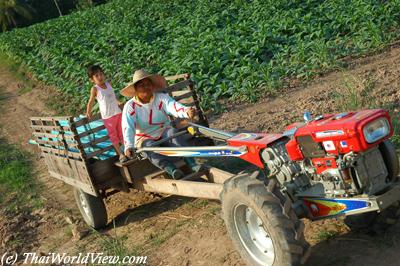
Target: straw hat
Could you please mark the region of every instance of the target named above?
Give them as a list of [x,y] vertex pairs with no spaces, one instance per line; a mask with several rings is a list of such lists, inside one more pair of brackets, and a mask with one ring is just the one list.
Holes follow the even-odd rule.
[[128,83],[128,85],[120,91],[120,94],[126,97],[131,97],[135,96],[135,84],[140,81],[146,78],[149,78],[152,82],[154,86],[154,90],[165,89],[163,88],[167,87],[167,83],[166,79],[162,76],[157,74],[150,74],[145,71],[142,69],[135,71],[132,82]]

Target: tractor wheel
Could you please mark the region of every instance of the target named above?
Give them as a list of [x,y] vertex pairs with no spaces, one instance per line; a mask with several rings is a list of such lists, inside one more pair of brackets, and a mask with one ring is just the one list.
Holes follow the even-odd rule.
[[390,140],[386,140],[379,145],[379,150],[380,150],[384,160],[386,166],[388,171],[388,177],[390,181],[396,181],[398,180],[399,168],[399,159],[397,155],[396,149],[392,142]]
[[280,192],[276,184],[276,180],[271,180],[267,186],[264,182],[245,174],[241,174],[227,180],[224,184],[224,188],[221,193],[222,209],[222,215],[226,225],[228,233],[241,256],[245,260],[248,265],[299,265],[305,260],[308,254],[309,246],[304,237],[304,225],[297,217],[292,208],[290,200],[285,198]]
[[80,189],[74,188],[74,196],[79,209],[82,216],[87,225],[95,229],[99,229],[103,227],[107,224],[107,213],[105,205],[102,199],[86,193]]

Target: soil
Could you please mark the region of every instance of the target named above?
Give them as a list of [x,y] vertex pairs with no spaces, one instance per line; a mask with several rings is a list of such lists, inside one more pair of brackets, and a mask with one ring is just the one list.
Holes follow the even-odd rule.
[[[220,206],[218,202],[196,199],[190,199],[172,196],[167,197],[149,193],[134,191],[114,195],[106,200],[109,217],[109,226],[98,232],[90,231],[83,223],[75,206],[71,187],[49,176],[44,161],[38,157],[38,148],[26,144],[31,134],[29,117],[54,115],[54,111],[48,109],[45,103],[56,95],[53,89],[44,86],[37,82],[31,91],[24,93],[19,93],[24,84],[3,66],[0,70],[0,88],[7,96],[0,119],[1,135],[31,152],[35,163],[35,175],[44,188],[41,194],[45,202],[45,208],[30,212],[12,213],[2,212],[0,216],[0,254],[6,251],[41,252],[45,254],[51,251],[72,253],[94,251],[117,252],[110,248],[110,239],[122,245],[131,254],[148,256],[150,265],[243,265],[226,232],[220,213]],[[307,84],[299,85],[296,81],[290,86],[271,97],[263,99],[256,103],[226,107],[227,111],[221,115],[210,118],[211,127],[232,131],[273,132],[280,132],[291,122],[302,121],[302,115],[305,110],[311,111],[314,115],[342,111],[352,109],[356,106],[392,106],[398,115],[400,108],[400,96],[399,83],[400,67],[395,63],[400,61],[400,47],[390,47],[381,53],[372,56],[351,61],[347,69],[330,73],[315,79]],[[384,234],[375,236],[357,232],[350,232],[341,220],[331,219],[316,222],[304,221],[306,225],[305,234],[312,247],[311,254],[306,265],[398,265],[398,257],[400,230],[400,223],[395,224]],[[356,96],[370,95],[368,97],[351,97]]]

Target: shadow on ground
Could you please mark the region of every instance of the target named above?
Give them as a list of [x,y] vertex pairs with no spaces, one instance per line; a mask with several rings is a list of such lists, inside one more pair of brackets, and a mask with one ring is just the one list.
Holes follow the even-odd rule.
[[311,254],[306,264],[308,266],[312,266],[316,265],[321,266],[336,265],[334,266],[347,265],[383,265],[388,266],[395,265],[399,265],[400,235],[400,223],[398,223],[389,228],[385,233],[375,235],[358,232],[351,232],[325,240],[312,247]]
[[[127,225],[131,223],[143,221],[145,219],[157,216],[165,212],[169,211],[173,211],[185,204],[191,202],[195,200],[194,198],[189,198],[177,196],[170,196],[149,203],[143,204],[137,207],[127,209],[123,212],[115,217],[115,227],[122,227]],[[114,225],[111,223],[105,230],[113,229]]]

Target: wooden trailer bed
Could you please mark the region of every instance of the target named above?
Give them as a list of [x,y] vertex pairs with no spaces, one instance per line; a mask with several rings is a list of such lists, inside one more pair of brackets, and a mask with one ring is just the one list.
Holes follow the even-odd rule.
[[[40,149],[51,176],[61,180],[66,183],[96,197],[106,197],[111,194],[121,191],[128,192],[130,188],[148,191],[194,197],[218,199],[222,187],[221,183],[233,175],[218,169],[210,168],[204,172],[196,175],[190,173],[181,180],[173,180],[160,178],[164,173],[154,166],[147,160],[140,160],[132,161],[129,165],[123,166],[118,162],[118,157],[112,154],[114,150],[105,131],[105,127],[101,124],[100,115],[96,114],[89,120],[85,118],[75,118],[71,116],[57,117],[31,117],[31,123],[33,139]],[[188,106],[193,106],[197,112],[197,123],[208,127],[208,121],[200,107],[193,83],[186,74],[166,78],[171,82],[176,82],[164,90],[178,101]],[[178,128],[186,121],[178,119],[173,121]],[[191,181],[200,177],[207,182]],[[210,140],[205,141],[211,144]]]

